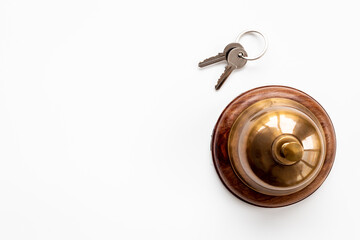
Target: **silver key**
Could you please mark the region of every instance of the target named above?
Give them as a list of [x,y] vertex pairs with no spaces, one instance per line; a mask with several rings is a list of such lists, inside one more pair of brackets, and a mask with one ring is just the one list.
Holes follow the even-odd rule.
[[247,55],[246,51],[242,48],[233,48],[228,54],[226,59],[228,64],[225,68],[225,70],[223,74],[220,77],[215,87],[216,90],[218,90],[229,76],[235,69],[237,69],[242,68],[246,63],[248,61],[240,56],[244,56],[247,57]]
[[203,67],[226,60],[228,54],[232,49],[237,48],[241,48],[243,49],[242,45],[238,43],[229,43],[222,52],[199,63],[198,66],[202,68]]

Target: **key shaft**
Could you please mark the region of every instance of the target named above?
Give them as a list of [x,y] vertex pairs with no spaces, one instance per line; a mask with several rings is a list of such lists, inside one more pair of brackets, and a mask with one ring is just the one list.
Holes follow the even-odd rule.
[[219,62],[226,60],[226,54],[222,53],[219,53],[218,55],[208,58],[198,64],[198,66],[202,68],[203,67],[205,67],[216,63]]
[[215,85],[215,89],[218,90],[219,90],[222,85],[230,75],[236,68],[234,65],[227,65],[225,68],[225,70],[218,80],[217,84]]

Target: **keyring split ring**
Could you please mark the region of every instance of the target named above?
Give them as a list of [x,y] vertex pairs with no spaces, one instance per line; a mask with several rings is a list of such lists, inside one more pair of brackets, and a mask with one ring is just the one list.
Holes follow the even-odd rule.
[[264,42],[264,47],[261,53],[255,57],[247,57],[242,55],[238,55],[242,58],[250,61],[259,59],[260,58],[264,55],[268,47],[268,42],[266,36],[260,32],[255,30],[247,30],[238,35],[235,42],[240,43],[240,39],[245,35],[251,33],[255,33],[259,35],[263,38]]

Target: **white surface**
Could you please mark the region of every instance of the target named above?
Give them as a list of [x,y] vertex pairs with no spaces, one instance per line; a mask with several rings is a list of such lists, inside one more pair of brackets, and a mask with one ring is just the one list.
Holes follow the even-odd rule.
[[[4,0],[0,4],[0,239],[247,239],[354,239],[358,237],[359,193],[359,91],[360,18],[357,1],[208,1],[73,1],[25,1]],[[223,108],[239,94],[252,88],[270,84],[288,85],[303,90],[318,100],[328,112],[336,128],[338,143],[337,157],[332,172],[321,188],[309,198],[293,206],[277,209],[263,209],[243,203],[225,189],[214,170],[209,147],[212,130]],[[200,71],[197,66],[199,61],[219,52],[242,31],[249,28],[259,29],[266,34],[270,42],[268,51],[262,59],[247,64],[243,69],[232,74],[220,91],[215,92],[214,86],[225,66],[220,64]]]

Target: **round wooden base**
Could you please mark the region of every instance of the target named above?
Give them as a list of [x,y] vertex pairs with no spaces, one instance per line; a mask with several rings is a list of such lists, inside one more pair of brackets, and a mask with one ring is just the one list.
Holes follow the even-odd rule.
[[[335,158],[336,146],[336,141],[335,132],[331,121],[325,110],[310,96],[296,89],[282,86],[265,86],[248,91],[235,98],[224,110],[220,116],[214,128],[211,145],[212,155],[215,167],[220,178],[226,187],[237,197],[244,201],[257,206],[266,207],[280,207],[289,205],[295,203],[304,199],[310,195],[318,189],[327,177],[332,167]],[[254,103],[261,100],[269,98],[285,98],[293,100],[301,104],[310,109],[320,122],[325,134],[326,142],[326,152],[325,161],[321,170],[317,177],[305,188],[298,192],[284,196],[273,196],[265,195],[255,191],[248,187],[238,178],[233,170],[229,159],[227,150],[229,133],[233,124],[242,111]]]

